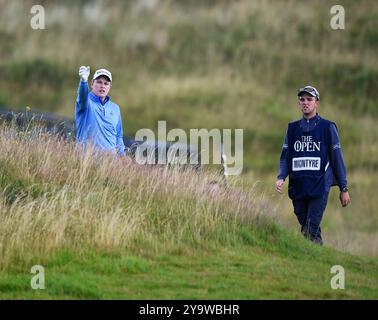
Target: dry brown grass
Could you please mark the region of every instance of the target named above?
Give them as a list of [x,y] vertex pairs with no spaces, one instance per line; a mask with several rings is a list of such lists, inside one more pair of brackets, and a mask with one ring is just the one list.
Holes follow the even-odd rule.
[[239,191],[235,188],[225,189],[222,184],[214,181],[221,178],[207,174],[196,174],[191,170],[168,169],[164,166],[158,167],[143,167],[111,155],[95,155],[93,150],[80,151],[74,144],[34,129],[24,132],[19,132],[13,127],[6,126],[0,129],[0,170],[1,184],[0,211],[2,218],[0,229],[0,255],[1,267],[5,269],[16,260],[26,260],[38,257],[45,257],[59,249],[67,248],[78,251],[93,248],[105,250],[114,250],[135,245],[137,241],[175,243],[183,241],[200,241],[204,239],[232,238],[238,225],[262,222],[268,216],[269,208],[259,197]]

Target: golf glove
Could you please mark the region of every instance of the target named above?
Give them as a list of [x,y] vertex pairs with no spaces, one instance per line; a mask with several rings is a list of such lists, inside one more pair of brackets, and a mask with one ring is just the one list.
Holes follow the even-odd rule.
[[81,80],[83,82],[87,82],[88,80],[88,79],[90,72],[90,68],[89,66],[85,67],[87,66],[81,66],[79,70],[80,81]]

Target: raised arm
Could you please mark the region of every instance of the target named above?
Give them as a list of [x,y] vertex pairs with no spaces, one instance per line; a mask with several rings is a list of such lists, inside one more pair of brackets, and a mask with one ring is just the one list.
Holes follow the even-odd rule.
[[79,73],[80,81],[77,94],[76,104],[76,108],[75,110],[77,114],[86,110],[89,90],[87,81],[90,73],[90,67],[81,66],[79,70]]

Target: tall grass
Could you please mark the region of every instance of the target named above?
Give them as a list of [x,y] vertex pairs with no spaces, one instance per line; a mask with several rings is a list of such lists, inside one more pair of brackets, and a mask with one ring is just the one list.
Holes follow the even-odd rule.
[[[257,180],[273,185],[287,122],[301,117],[296,105],[296,89],[305,84],[315,85],[321,93],[320,115],[337,122],[348,172],[353,200],[344,220],[335,198],[331,198],[329,211],[336,212],[328,223],[332,233],[331,243],[356,251],[376,253],[375,247],[369,244],[376,239],[377,206],[373,201],[375,197],[374,183],[377,179],[378,157],[376,124],[378,115],[376,86],[378,73],[376,54],[378,43],[377,20],[378,2],[371,0],[354,1],[342,0],[336,3],[344,6],[346,15],[346,30],[332,30],[329,23],[331,2],[291,0],[190,1],[172,0],[150,1],[141,0],[127,1],[43,1],[46,12],[46,29],[38,31],[30,28],[30,7],[36,3],[30,0],[0,1],[0,105],[17,108],[28,106],[73,117],[74,102],[78,81],[77,70],[80,65],[91,65],[92,69],[107,67],[113,72],[114,83],[110,95],[121,107],[125,133],[131,135],[141,128],[157,129],[157,120],[167,120],[168,128],[244,128],[244,183],[253,183]],[[271,196],[273,206],[282,205],[278,210],[287,212],[292,217],[290,202],[284,203]],[[38,195],[41,184],[37,183],[26,193]],[[17,198],[19,194],[7,188],[8,199]],[[14,190],[24,190],[25,181],[21,179]]]
[[[0,103],[16,108],[28,105],[33,108],[51,110],[66,116],[72,116],[78,78],[77,69],[81,64],[91,65],[92,69],[106,67],[113,71],[114,83],[111,95],[121,107],[126,134],[133,135],[140,128],[156,128],[157,120],[167,120],[171,126],[184,129],[206,127],[244,128],[246,132],[246,169],[254,168],[266,172],[276,168],[276,162],[270,157],[275,157],[281,146],[281,130],[272,132],[271,128],[285,128],[287,121],[297,117],[295,96],[297,88],[306,83],[316,84],[322,95],[322,114],[326,116],[335,114],[341,128],[347,128],[347,134],[342,135],[347,154],[356,168],[376,167],[376,149],[367,147],[376,141],[371,138],[372,124],[365,128],[365,118],[377,116],[375,85],[377,81],[378,67],[375,57],[377,46],[376,20],[377,2],[368,0],[357,2],[346,0],[338,2],[346,8],[346,30],[332,30],[329,24],[331,3],[271,0],[213,1],[94,1],[44,2],[47,29],[38,31],[30,28],[30,11],[33,1],[1,1],[0,20],[0,39],[3,45],[0,51]],[[362,153],[353,151],[361,147],[361,140],[365,146]],[[353,156],[362,154],[362,162]]]
[[[295,95],[297,88],[306,83],[314,84],[320,90],[324,107],[321,112],[326,116],[333,112],[343,122],[353,118],[347,132],[356,132],[345,140],[353,167],[376,167],[377,154],[374,147],[363,153],[362,161],[354,157],[354,149],[360,147],[360,140],[371,144],[369,132],[375,130],[372,123],[363,131],[350,126],[366,127],[364,118],[377,116],[375,83],[377,82],[378,68],[375,57],[377,35],[375,31],[377,3],[373,1],[354,2],[345,0],[338,3],[344,6],[347,16],[346,30],[330,29],[330,3],[264,0],[256,1],[143,1],[105,1],[45,2],[46,29],[38,31],[30,28],[30,8],[34,2],[17,0],[12,2],[1,1],[0,38],[7,45],[0,52],[0,103],[16,108],[28,105],[34,108],[51,110],[72,117],[77,83],[77,69],[81,64],[91,65],[93,69],[104,66],[114,72],[114,84],[110,95],[121,106],[125,132],[132,136],[140,128],[156,128],[157,120],[167,120],[170,126],[184,129],[205,127],[244,128],[246,133],[245,145],[250,152],[245,153],[246,170],[255,168],[264,172],[276,170],[276,162],[271,157],[279,151],[282,141],[280,130],[272,132],[272,126],[285,129],[287,121],[297,117]],[[360,134],[358,141],[352,139]]]
[[0,130],[0,212],[2,219],[0,227],[0,266],[3,271],[9,268],[15,261],[26,262],[37,257],[46,257],[58,250],[66,248],[79,252],[89,249],[112,251],[122,248],[141,250],[140,241],[154,247],[154,243],[170,245],[184,242],[195,245],[204,241],[211,241],[223,243],[236,241],[238,237],[237,230],[240,225],[250,225],[264,222],[269,214],[269,207],[252,194],[245,194],[232,188],[226,189],[213,181],[218,178],[207,174],[195,174],[191,169],[183,170],[169,169],[163,166],[158,168],[140,166],[114,156],[96,154],[90,148],[85,151],[77,149],[73,142],[67,142],[45,133],[39,129],[31,128],[26,131],[19,131],[13,126],[3,126]]

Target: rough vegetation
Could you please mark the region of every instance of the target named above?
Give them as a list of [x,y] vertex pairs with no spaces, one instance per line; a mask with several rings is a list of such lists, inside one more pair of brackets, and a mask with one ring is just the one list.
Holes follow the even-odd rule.
[[[339,207],[337,190],[332,191],[323,224],[323,231],[327,246],[361,255],[378,256],[378,218],[375,191],[378,167],[377,94],[378,2],[371,0],[336,2],[346,9],[346,30],[332,30],[330,26],[330,7],[334,3],[296,0],[226,1],[143,0],[135,1],[41,1],[46,13],[46,30],[32,30],[30,26],[32,0],[0,1],[0,107],[46,110],[72,118],[80,65],[90,65],[92,70],[105,66],[112,71],[114,80],[111,97],[121,106],[125,133],[132,136],[140,128],[157,129],[157,120],[166,120],[169,128],[244,128],[244,170],[242,175],[229,179],[233,194],[207,189],[210,181],[218,178],[206,173],[200,177],[187,173],[167,172],[162,168],[149,170],[111,159],[106,164],[79,156],[72,145],[37,132],[16,132],[14,127],[2,127],[0,138],[0,212],[2,216],[0,249],[2,277],[0,291],[7,297],[36,297],[24,280],[32,262],[49,264],[57,277],[51,280],[54,284],[44,297],[150,297],[163,297],[223,297],[355,298],[374,297],[373,287],[377,285],[376,261],[345,255],[331,249],[314,247],[297,236],[297,225],[289,200],[273,193],[273,189],[283,137],[288,122],[300,116],[296,103],[296,89],[305,84],[315,85],[321,93],[320,114],[337,122],[347,167],[352,203],[346,210]],[[341,264],[351,272],[350,290],[341,294],[329,289],[329,269],[332,264]],[[111,273],[131,284],[126,294],[113,277],[97,289],[96,279]],[[83,270],[88,286],[82,285],[76,271]],[[65,272],[73,290],[58,276]],[[194,269],[191,275],[182,271],[188,264]],[[320,267],[314,272],[310,259]],[[181,285],[188,290],[178,292],[176,287]],[[175,275],[183,281],[174,283]],[[249,272],[253,265],[257,274]],[[199,282],[193,285],[192,276]]]

